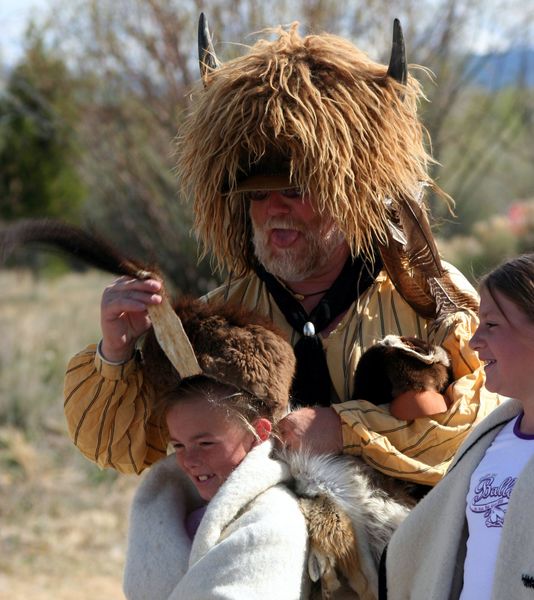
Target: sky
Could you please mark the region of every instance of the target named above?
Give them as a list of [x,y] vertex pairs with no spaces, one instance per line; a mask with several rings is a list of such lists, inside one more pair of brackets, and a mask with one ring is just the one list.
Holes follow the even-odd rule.
[[0,24],[2,32],[0,39],[0,56],[3,62],[12,63],[20,55],[21,47],[21,40],[28,21],[31,16],[37,16],[50,5],[50,0],[0,0]]
[[[38,17],[40,13],[46,12],[47,7],[51,6],[54,0],[0,0],[0,24],[2,32],[0,39],[0,63],[13,64],[20,55],[22,47],[21,42],[25,28],[30,17]],[[528,17],[523,10],[519,17],[517,9],[500,11],[496,13],[500,15],[499,19],[493,18],[490,22],[480,23],[470,40],[471,51],[483,53],[486,51],[499,49],[499,31],[502,27],[506,28],[509,23],[520,21],[526,17],[532,24],[533,18],[533,9],[531,4],[527,11]],[[499,0],[489,0],[491,5],[500,5]],[[527,7],[532,0],[527,0]]]

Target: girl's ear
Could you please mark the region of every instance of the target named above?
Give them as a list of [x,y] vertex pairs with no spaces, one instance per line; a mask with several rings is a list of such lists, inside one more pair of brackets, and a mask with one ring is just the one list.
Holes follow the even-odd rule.
[[254,424],[254,428],[257,434],[260,441],[263,442],[267,440],[270,436],[272,428],[272,423],[268,419],[264,418],[258,418]]

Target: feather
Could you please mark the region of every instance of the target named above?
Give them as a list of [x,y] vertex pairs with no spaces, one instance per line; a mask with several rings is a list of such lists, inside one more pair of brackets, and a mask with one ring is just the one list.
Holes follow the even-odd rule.
[[425,318],[434,318],[436,313],[436,303],[430,292],[428,285],[428,278],[411,268],[402,246],[390,238],[388,244],[379,246],[384,266],[388,273],[397,290],[410,306],[421,316]]
[[423,191],[425,186],[421,186],[418,194],[414,199],[407,196],[402,197],[399,202],[393,205],[397,220],[407,240],[404,251],[411,267],[424,273],[428,276],[439,277],[443,275],[444,271],[436,244],[431,230],[426,208],[423,201]]
[[388,226],[389,234],[392,238],[394,240],[404,246],[407,244],[407,239],[403,231],[392,221],[388,219],[387,226]]
[[478,313],[479,304],[478,297],[464,290],[458,288],[452,280],[449,274],[445,274],[442,278],[431,278],[429,281],[429,286],[432,294],[436,302],[436,309],[437,315],[440,319],[456,311],[468,309]]
[[422,184],[417,195],[412,198],[405,196],[395,201],[391,200],[387,202],[390,224],[387,243],[379,246],[384,265],[397,290],[419,315],[425,318],[442,320],[449,314],[463,310],[478,310],[478,301],[477,297],[459,288],[443,266],[435,240],[432,233],[424,201],[424,191],[427,184]]

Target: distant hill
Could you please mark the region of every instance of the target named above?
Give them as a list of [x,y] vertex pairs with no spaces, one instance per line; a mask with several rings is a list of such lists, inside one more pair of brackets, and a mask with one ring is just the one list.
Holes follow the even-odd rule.
[[496,90],[516,83],[520,79],[528,88],[534,88],[534,48],[523,48],[519,47],[500,53],[491,53],[484,55],[472,55],[465,64],[473,84],[491,90]]

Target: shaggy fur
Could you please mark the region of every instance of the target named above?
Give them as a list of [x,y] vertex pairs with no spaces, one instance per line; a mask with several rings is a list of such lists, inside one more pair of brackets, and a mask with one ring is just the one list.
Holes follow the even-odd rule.
[[[329,34],[300,37],[296,22],[287,30],[280,28],[272,30],[277,39],[257,41],[246,55],[223,64],[205,77],[206,89],[199,83],[190,110],[178,138],[178,169],[184,192],[194,194],[196,226],[205,253],[212,251],[220,268],[227,268],[241,276],[255,264],[251,244],[251,228],[243,195],[235,191],[237,183],[265,156],[280,156],[288,159],[292,183],[313,196],[318,212],[332,215],[354,252],[369,251],[377,239],[385,243],[387,238],[387,216],[386,199],[414,195],[422,182],[432,183],[427,173],[430,157],[425,148],[424,131],[417,117],[416,106],[423,93],[418,82],[410,76],[405,87],[387,75],[387,67],[376,63],[346,40]],[[227,187],[230,193],[220,194]]]
[[301,508],[307,520],[310,539],[309,571],[313,580],[321,579],[323,599],[331,597],[344,585],[356,592],[358,598],[373,598],[377,588],[377,572],[380,556],[390,537],[415,503],[409,492],[409,484],[383,476],[368,466],[359,458],[347,456],[336,456],[312,455],[302,452],[294,453],[286,452],[282,459],[289,464],[290,471],[295,480],[295,492],[300,499]]

